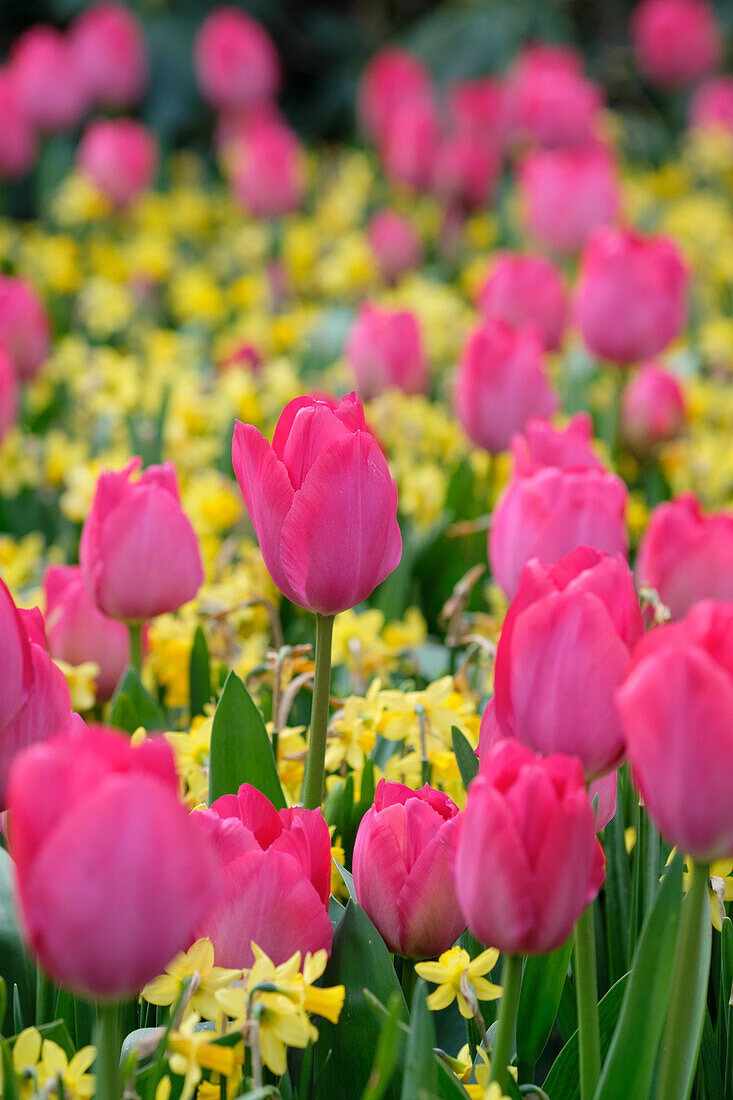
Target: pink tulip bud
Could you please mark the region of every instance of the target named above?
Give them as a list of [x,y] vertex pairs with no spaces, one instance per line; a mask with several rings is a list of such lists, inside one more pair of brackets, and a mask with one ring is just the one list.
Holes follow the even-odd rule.
[[18,388],[14,363],[4,347],[0,343],[0,441],[17,422],[18,416]]
[[102,614],[92,602],[86,590],[82,569],[77,566],[52,566],[46,570],[44,580],[49,650],[52,656],[75,666],[92,661],[101,668],[97,680],[97,698],[103,702],[110,698],[129,662],[129,632],[125,625]]
[[136,482],[130,482],[131,475],[143,465],[141,458],[134,458],[121,472],[104,471],[99,477],[93,504],[82,531],[80,546],[80,561],[88,594],[100,611],[112,618],[132,622],[140,622],[177,609],[197,594],[204,577],[197,537],[180,504],[176,474],[172,463],[147,467]]
[[579,413],[570,419],[564,429],[555,428],[546,420],[537,417],[527,423],[522,434],[516,435],[512,440],[513,473],[515,477],[529,477],[545,467],[555,467],[559,469],[591,470],[604,468],[591,446],[593,428],[590,416],[586,413]]
[[421,62],[407,51],[394,47],[387,47],[374,56],[363,71],[359,87],[358,102],[358,112],[361,129],[365,135],[378,143],[382,142],[390,117],[400,104],[414,97],[419,99],[430,98],[432,94],[432,83],[430,75]]
[[583,252],[575,303],[576,319],[585,343],[592,353],[613,363],[624,365],[655,356],[680,334],[686,321],[689,272],[676,245],[666,237],[644,237],[632,230],[618,227],[605,227],[596,231],[588,241]]
[[358,902],[374,924],[391,952],[410,958],[422,959],[437,956],[454,944],[465,928],[466,922],[459,910],[453,876],[454,853],[461,814],[449,797],[427,785],[417,792],[401,784],[379,779],[373,804],[360,823],[354,848],[353,861],[354,888]]
[[11,356],[19,379],[25,382],[33,378],[48,355],[50,348],[50,322],[44,305],[29,282],[19,277],[0,275],[0,342]]
[[212,939],[217,965],[235,968],[251,966],[254,959],[250,943],[255,942],[279,966],[297,951],[314,953],[322,948],[330,953],[332,933],[328,912],[330,889],[331,852],[329,831],[320,809],[310,810],[299,807],[277,811],[265,796],[250,784],[242,784],[237,795],[221,796],[201,815],[217,851],[223,870],[224,885],[214,904],[200,922],[196,934]]
[[722,75],[713,78],[701,85],[692,98],[690,109],[690,124],[701,129],[720,129],[733,136],[733,75]]
[[130,9],[115,0],[100,0],[80,13],[71,25],[70,32],[71,47],[76,65],[81,74],[89,102],[100,106],[122,108],[130,107],[138,101],[144,92],[148,73],[147,49],[141,25]]
[[408,271],[421,264],[423,253],[422,243],[416,231],[409,220],[396,212],[385,209],[374,215],[366,229],[370,248],[375,256],[383,278],[388,282],[396,282]]
[[474,80],[456,81],[449,88],[449,105],[451,122],[457,132],[474,136],[491,143],[494,148],[501,149],[506,139],[507,123],[506,97],[502,82],[492,77],[485,77]]
[[81,72],[77,66],[69,39],[53,27],[37,24],[24,31],[14,44],[10,57],[10,71],[24,111],[33,125],[44,131],[54,132],[72,129],[80,122],[88,107],[86,90]]
[[291,401],[282,411],[271,446],[253,425],[235,424],[232,456],[235,474],[272,580],[289,600],[309,610],[327,615],[349,609],[368,597],[375,587],[391,573],[401,559],[402,545],[397,517],[397,490],[380,447],[366,427],[361,401],[351,393],[334,408],[324,400],[305,396]]
[[537,332],[530,329],[515,329],[501,320],[488,320],[468,334],[456,378],[454,392],[454,408],[464,429],[475,444],[495,453],[506,449],[513,435],[521,430],[531,417],[551,415],[559,406],[559,398],[547,379],[542,342]]
[[578,917],[597,895],[605,877],[603,852],[595,836],[595,822],[580,761],[562,754],[541,758],[516,741],[505,740],[489,751],[470,787],[456,850],[455,880],[459,903],[472,934],[484,944],[491,944],[507,954],[545,954],[567,940]]
[[582,57],[574,49],[541,43],[523,50],[507,79],[506,97],[509,125],[514,136],[521,141],[529,140],[543,147],[580,146],[593,141],[598,124],[598,116],[604,102],[600,89],[582,74]]
[[180,803],[172,751],[165,741],[154,737],[133,748],[128,739],[101,728],[81,728],[29,749],[15,762],[10,781],[11,852],[15,862],[24,934],[42,966],[52,978],[88,998],[119,999],[133,995],[192,940],[194,928],[218,886],[216,857],[197,814],[189,815]]
[[223,6],[213,10],[204,21],[197,34],[194,50],[196,76],[202,95],[212,106],[222,109],[245,107],[276,96],[280,82],[280,61],[275,45],[263,26],[240,9],[232,6]]
[[258,217],[275,217],[297,208],[302,201],[305,182],[303,150],[296,134],[285,124],[268,122],[254,125],[246,136],[241,134],[235,146],[232,188],[236,197],[251,214]]
[[132,119],[121,119],[109,120],[99,119],[90,123],[84,132],[77,151],[77,165],[92,181],[97,188],[118,208],[127,207],[152,185],[157,165],[157,141],[142,123]]
[[654,588],[675,619],[682,618],[699,600],[708,599],[723,601],[733,599],[733,510],[728,510],[705,516],[697,499],[691,494],[685,494],[654,509],[640,545],[636,562],[636,574],[639,585]]
[[362,306],[348,336],[345,353],[353,369],[360,395],[364,400],[368,400],[390,387],[399,389],[408,394],[425,393],[429,385],[429,377],[421,333],[416,317],[412,312],[384,309],[367,303]]
[[528,155],[521,164],[519,175],[519,190],[526,230],[535,239],[560,253],[574,253],[580,249],[592,231],[616,219],[620,203],[620,189],[615,163],[609,152],[599,145],[578,148],[536,151]]
[[546,350],[555,350],[559,347],[564,329],[566,306],[562,275],[554,265],[541,256],[500,251],[494,254],[490,272],[479,291],[478,305],[484,319],[496,319],[518,328],[534,325],[541,335]]
[[645,364],[628,382],[621,396],[620,411],[620,425],[622,438],[634,452],[641,456],[647,455],[659,444],[675,438],[685,423],[685,404],[682,389],[677,379],[669,370],[650,362]]
[[637,62],[643,74],[650,82],[669,87],[686,87],[713,71],[719,63],[722,51],[721,33],[713,8],[706,0],[641,0],[633,11],[631,22],[632,39]]
[[624,739],[613,696],[629,670],[631,650],[643,634],[644,624],[630,569],[620,556],[613,557],[582,546],[550,566],[543,566],[535,559],[527,563],[522,572],[516,596],[510,604],[498,645],[495,669],[496,722],[502,732],[544,755],[558,752],[579,757],[590,780],[618,766],[624,754]]
[[435,162],[433,187],[438,197],[449,206],[455,205],[465,211],[475,210],[487,204],[495,190],[501,166],[500,156],[497,147],[487,138],[468,132],[459,131],[443,139],[438,145]]
[[420,191],[429,191],[433,186],[440,139],[440,124],[436,107],[432,99],[426,96],[414,96],[401,101],[389,115],[380,141],[380,152],[386,177],[392,182],[406,185]]
[[5,67],[0,74],[0,179],[13,179],[21,177],[30,171],[34,163],[37,150],[36,133],[19,94],[11,73]]
[[733,603],[701,602],[695,605],[682,622],[653,629],[636,650],[630,674],[617,694],[617,703],[625,731],[632,774],[651,817],[667,841],[695,859],[703,862],[733,856],[733,802],[730,797],[730,777],[733,759]]

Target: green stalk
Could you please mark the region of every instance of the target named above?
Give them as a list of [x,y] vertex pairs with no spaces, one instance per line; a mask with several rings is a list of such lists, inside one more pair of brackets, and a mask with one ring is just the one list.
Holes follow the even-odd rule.
[[128,624],[129,634],[129,666],[140,675],[142,668],[142,623],[137,622]]
[[56,990],[53,984],[38,964],[36,971],[36,1002],[35,1021],[37,1026],[52,1022],[54,1018],[54,1010]]
[[98,1002],[96,1008],[95,1045],[97,1050],[96,1065],[96,1100],[119,1100],[120,1090],[119,1068],[121,1048],[121,1039],[119,1023],[119,1005],[115,1003],[104,1003]]
[[509,1087],[509,1079],[508,1066],[510,1061],[512,1044],[516,1023],[522,977],[523,955],[505,955],[501,979],[503,989],[495,1038],[491,1053],[491,1081],[498,1081],[504,1091]]
[[331,659],[331,650],[334,616],[316,614],[315,676],[310,733],[303,788],[303,804],[305,808],[314,809],[321,806],[323,796],[326,742],[330,697]]
[[708,974],[712,941],[708,893],[709,868],[707,864],[695,862],[690,889],[683,903],[675,954],[669,1014],[663,1042],[656,1100],[687,1100],[690,1095],[703,1029],[707,980],[701,981],[701,973]]
[[582,1100],[591,1100],[595,1093],[600,1077],[601,1063],[594,920],[593,907],[591,903],[576,922],[574,963],[577,1001],[581,1096]]

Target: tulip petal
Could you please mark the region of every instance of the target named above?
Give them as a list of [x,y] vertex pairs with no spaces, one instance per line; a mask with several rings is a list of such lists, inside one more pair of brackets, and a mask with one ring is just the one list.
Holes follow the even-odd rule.
[[300,489],[307,475],[317,459],[333,442],[353,434],[350,430],[326,403],[316,402],[300,409],[295,415],[288,435],[282,443],[282,452],[278,456],[287,469],[294,490]]
[[7,586],[0,579],[0,665],[3,675],[3,689],[0,693],[0,731],[12,720],[29,697],[33,681],[33,666],[31,658],[30,644],[20,616]]
[[[440,954],[452,946],[465,929],[466,923],[457,901],[454,880],[454,857],[460,819],[456,817],[440,824],[438,832],[423,847],[408,876],[397,899],[401,930],[400,936],[403,953],[409,957],[431,958]],[[407,809],[416,799],[405,804]]]
[[401,953],[400,922],[397,901],[407,874],[404,861],[405,827],[404,812],[401,806],[394,806],[378,812],[372,807],[361,821],[354,848],[352,866],[355,891],[357,900],[379,931],[390,951]]

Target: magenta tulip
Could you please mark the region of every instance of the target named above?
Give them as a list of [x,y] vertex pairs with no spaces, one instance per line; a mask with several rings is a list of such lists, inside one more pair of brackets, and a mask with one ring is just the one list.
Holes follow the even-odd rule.
[[376,927],[390,951],[408,958],[422,959],[437,956],[454,944],[467,925],[458,907],[453,876],[454,853],[461,814],[449,797],[427,785],[417,791],[403,785],[381,779],[378,784],[374,802],[361,821],[354,846],[353,863],[354,888],[357,900]]
[[93,504],[82,531],[80,546],[80,560],[89,597],[106,616],[130,622],[140,622],[177,609],[197,594],[204,578],[197,537],[180,504],[175,468],[171,462],[144,469],[135,483],[129,478],[142,464],[141,458],[134,458],[121,472],[104,471],[99,477]]
[[20,178],[30,171],[35,160],[37,151],[37,136],[33,125],[26,111],[11,74],[5,69],[0,74],[0,180],[7,180]]
[[707,81],[698,88],[692,98],[689,113],[690,125],[697,128],[719,130],[733,136],[733,75],[720,75]]
[[233,444],[234,471],[271,577],[284,595],[298,605],[326,616],[351,608],[368,597],[371,592],[400,563],[402,543],[397,518],[397,489],[379,445],[366,427],[361,401],[351,393],[335,407],[325,400],[303,396],[290,402],[281,414],[271,446],[254,426],[236,422]]
[[344,352],[353,370],[360,395],[366,401],[389,388],[397,388],[408,394],[425,393],[429,385],[429,376],[421,332],[415,314],[406,310],[390,310],[366,303],[362,306],[349,334]]
[[147,47],[141,25],[130,9],[115,0],[100,0],[81,12],[70,26],[71,46],[76,65],[82,77],[89,101],[95,104],[116,108],[126,108],[136,103],[144,91],[148,73]]
[[151,186],[156,170],[158,153],[156,138],[142,123],[132,119],[118,119],[112,120],[98,119],[91,122],[84,132],[77,151],[77,164],[80,169],[115,207],[122,209],[128,206]]
[[684,621],[654,629],[638,647],[627,679],[617,694],[617,704],[624,727],[633,777],[653,821],[668,842],[701,863],[733,856],[733,802],[730,797],[730,780],[733,758],[733,603],[701,602],[693,607]]
[[478,305],[484,319],[499,319],[516,328],[535,325],[547,350],[555,350],[560,346],[565,320],[565,293],[561,273],[551,262],[540,256],[505,251],[496,253],[488,276],[478,293]]
[[276,217],[295,209],[301,204],[305,185],[303,148],[295,132],[282,121],[266,121],[252,127],[248,132],[240,134],[233,156],[232,189],[235,196],[250,213],[257,217]]
[[53,26],[36,23],[27,29],[14,41],[9,60],[10,72],[24,112],[32,124],[40,130],[50,132],[67,131],[79,124],[89,105],[83,76],[76,62],[69,38]]
[[16,380],[16,373],[12,358],[0,343],[0,441],[17,422],[18,416],[18,384]]
[[642,457],[646,456],[658,445],[676,437],[685,423],[685,403],[682,388],[674,374],[652,362],[647,362],[628,382],[621,396],[620,409],[620,430],[623,439],[633,452]]
[[586,792],[582,764],[571,757],[557,755],[541,758],[516,741],[506,740],[491,749],[470,786],[457,845],[455,872],[457,896],[470,931],[477,939],[508,954],[544,954],[564,943],[583,910],[594,900],[604,880],[604,856],[595,835],[594,814]]
[[0,690],[0,731],[8,725],[28,699],[33,685],[34,678],[33,665],[27,631],[13,599],[6,585],[0,578],[0,667],[2,671],[2,690]]
[[716,68],[722,53],[721,31],[712,5],[703,0],[640,0],[632,14],[631,27],[634,50],[639,67],[650,82],[669,88],[689,86]]
[[375,141],[381,142],[392,115],[399,104],[413,98],[430,98],[432,94],[431,76],[421,62],[407,51],[394,47],[387,47],[372,57],[361,76],[358,98],[358,112],[360,125],[365,135]]
[[369,246],[374,255],[383,278],[390,283],[396,282],[408,271],[420,265],[423,254],[423,248],[421,240],[409,219],[394,211],[386,209],[375,214],[370,221],[367,230]]
[[528,477],[546,467],[555,467],[559,469],[591,470],[604,468],[592,448],[592,421],[588,413],[579,413],[570,419],[564,429],[556,428],[546,420],[538,417],[529,421],[521,434],[515,436],[512,441],[513,476],[518,477]]
[[0,275],[0,340],[13,361],[19,380],[26,381],[33,379],[50,352],[50,322],[45,306],[30,283],[19,277]]
[[572,47],[556,46],[541,42],[522,49],[509,74],[505,91],[509,123],[513,138],[522,143],[529,141],[546,148],[586,145],[594,139],[604,98],[598,86],[585,77],[582,70],[582,55]]
[[270,36],[263,26],[239,8],[226,5],[214,9],[203,22],[196,37],[194,52],[196,76],[202,94],[216,109],[230,109],[255,105],[276,95],[280,82],[280,63],[277,50]]

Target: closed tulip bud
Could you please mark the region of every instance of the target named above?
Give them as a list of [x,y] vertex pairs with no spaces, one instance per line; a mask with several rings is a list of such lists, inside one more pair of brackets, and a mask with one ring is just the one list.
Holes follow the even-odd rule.
[[132,119],[121,119],[109,120],[99,119],[90,123],[84,132],[77,151],[77,165],[82,172],[89,177],[99,191],[116,207],[121,209],[127,207],[152,185],[157,165],[157,141],[142,123]]
[[615,163],[609,152],[600,146],[592,145],[588,147],[537,151],[527,156],[521,165],[519,175],[519,190],[525,228],[530,236],[560,253],[573,253],[580,250],[592,231],[616,219],[620,204],[620,188]]
[[617,704],[625,731],[633,778],[644,800],[648,813],[666,840],[701,863],[733,856],[733,802],[730,797],[730,779],[733,757],[733,603],[701,602],[693,607],[684,621],[654,629],[637,648],[627,679],[617,694]]
[[394,47],[386,47],[372,58],[362,73],[358,96],[358,112],[361,129],[366,136],[377,142],[381,142],[391,116],[400,103],[412,98],[429,98],[432,94],[432,83],[430,75],[421,62],[407,51]]
[[693,494],[687,494],[654,508],[640,545],[636,562],[636,574],[639,585],[654,588],[674,619],[682,618],[696,602],[705,599],[724,601],[733,599],[733,511],[728,510],[706,516]]
[[17,422],[18,416],[18,387],[15,368],[12,359],[0,343],[0,441]]
[[474,80],[463,80],[454,82],[449,89],[449,106],[451,123],[457,132],[471,135],[490,141],[495,148],[501,149],[506,139],[507,123],[506,96],[502,82],[494,77],[484,77]]
[[593,141],[598,125],[598,117],[603,104],[603,97],[599,88],[583,75],[581,54],[571,48],[539,43],[523,50],[509,74],[506,93],[509,124],[513,137],[521,142],[531,141],[542,147],[581,146]]
[[551,565],[582,545],[611,554],[626,556],[628,546],[624,515],[628,492],[620,478],[604,470],[545,467],[529,477],[514,477],[501,495],[494,511],[489,539],[489,557],[493,576],[510,600],[516,593],[522,569],[531,558],[537,558],[542,564]]
[[76,63],[69,39],[52,26],[38,24],[26,29],[15,42],[10,57],[10,71],[24,111],[33,125],[42,131],[55,132],[72,129],[80,122],[88,107],[88,100],[82,75]]
[[364,400],[368,400],[389,388],[397,388],[408,394],[425,393],[430,383],[422,338],[417,319],[412,312],[385,309],[365,303],[361,308],[348,336],[345,353],[354,372],[359,393]]
[[676,377],[669,371],[653,363],[646,363],[627,384],[621,396],[620,411],[620,425],[622,437],[633,452],[642,457],[646,456],[659,444],[675,438],[685,423],[685,404],[682,389]]
[[296,134],[286,125],[280,122],[263,122],[255,125],[245,134],[240,136],[235,146],[233,157],[232,190],[238,200],[253,215],[259,217],[275,217],[297,208],[302,202],[305,180],[304,153]]
[[253,425],[235,424],[232,456],[235,474],[259,542],[264,561],[275,584],[288,599],[309,610],[329,616],[352,607],[368,597],[375,587],[391,573],[401,559],[402,545],[397,516],[397,490],[380,447],[366,427],[361,401],[351,393],[335,408],[324,400],[304,396],[291,401],[281,414],[271,446]]
[[135,458],[120,472],[105,471],[99,476],[93,505],[81,531],[80,560],[88,593],[95,605],[107,616],[129,622],[142,622],[161,614],[174,611],[196,595],[204,578],[197,537],[180,504],[176,474],[172,463],[147,467],[135,483],[130,480],[132,474],[141,467],[142,459]]
[[390,951],[408,958],[422,959],[437,956],[454,944],[467,925],[457,903],[453,874],[455,847],[461,815],[456,805],[444,794],[426,785],[416,792],[404,785],[380,779],[374,802],[361,821],[354,846],[353,863],[354,888],[357,900],[376,927]]
[[0,275],[0,341],[12,359],[18,378],[23,381],[31,380],[38,372],[50,351],[50,321],[45,307],[30,283],[20,277]]
[[733,136],[733,75],[722,75],[708,80],[697,89],[691,101],[689,116],[691,126],[703,129],[721,130]]
[[531,417],[551,415],[559,405],[559,398],[547,379],[542,342],[538,334],[530,329],[515,329],[500,320],[489,320],[471,332],[464,348],[455,383],[454,408],[463,428],[475,444],[495,453],[507,448],[513,435],[521,430]]
[[178,800],[178,783],[171,749],[164,740],[153,738],[134,748],[128,739],[101,728],[81,729],[59,736],[20,755],[13,768],[10,781],[11,853],[15,862],[23,931],[42,968],[55,980],[86,997],[115,1000],[131,996],[162,970],[176,953],[190,945],[195,926],[218,887],[217,860],[197,814],[190,815]]
[[517,593],[510,605],[498,643],[495,671],[496,718],[499,729],[542,755],[560,753],[579,757],[590,780],[619,765],[624,753],[623,733],[614,702],[614,694],[626,676],[631,660],[631,651],[643,634],[644,624],[630,569],[621,556],[613,557],[583,546],[548,567],[534,559],[522,571]]
[[613,363],[624,365],[654,357],[679,335],[686,321],[689,273],[675,244],[665,237],[644,237],[632,230],[618,227],[600,228],[588,241],[582,256],[575,302],[575,316],[585,344],[592,353]]
[[469,132],[458,131],[439,142],[434,169],[434,189],[439,198],[449,206],[455,206],[465,211],[474,210],[483,206],[489,201],[495,190],[501,165],[499,150],[489,138]]
[[604,879],[604,856],[595,835],[595,822],[580,762],[572,757],[557,755],[541,758],[519,743],[508,739],[491,748],[469,790],[456,852],[455,880],[458,900],[471,933],[483,943],[495,946],[507,954],[545,954],[566,941],[578,917],[597,895]]
[[125,625],[104,615],[94,604],[87,593],[82,570],[79,566],[51,566],[45,571],[44,590],[46,601],[47,630],[49,650],[52,656],[75,666],[94,661],[100,669],[97,679],[97,700],[104,701],[110,698],[129,662],[129,632]]
[[562,276],[553,264],[541,256],[503,251],[494,255],[490,273],[479,291],[478,306],[484,319],[497,319],[517,328],[534,326],[541,336],[546,350],[556,350],[560,344],[564,328],[566,303]]
[[643,74],[650,82],[668,87],[686,87],[713,71],[719,62],[722,50],[721,34],[713,7],[704,0],[642,0],[633,11],[631,22],[632,39],[637,62]]
[[547,420],[536,418],[529,421],[521,434],[515,436],[512,441],[513,473],[515,477],[527,477],[546,467],[582,470],[602,469],[602,463],[591,447],[593,425],[588,413],[580,413],[569,419],[564,429],[555,428]]
[[398,281],[403,274],[419,265],[423,255],[422,242],[411,222],[405,217],[397,212],[385,209],[374,215],[366,228],[370,248],[374,255],[383,278],[390,283]]
[[328,912],[331,864],[330,833],[321,811],[298,807],[277,811],[265,796],[250,784],[243,784],[237,794],[220,797],[201,816],[219,856],[223,871],[223,888],[198,926],[197,935],[211,938],[218,966],[238,968],[251,966],[254,959],[251,947],[253,941],[279,966],[297,951],[314,953],[322,949],[330,953],[332,933]]
[[440,139],[440,124],[437,109],[431,97],[417,96],[400,101],[389,117],[380,141],[380,151],[385,174],[390,181],[408,186],[419,191],[429,191],[433,186]]
[[126,108],[136,103],[144,92],[148,72],[147,49],[141,25],[130,9],[115,0],[99,0],[80,13],[71,25],[70,32],[71,46],[76,65],[82,77],[90,103],[107,107]]
[[11,74],[5,69],[0,74],[0,179],[6,180],[20,178],[29,172],[35,161],[37,146],[35,130],[25,109]]
[[263,26],[240,9],[233,6],[222,6],[213,10],[203,22],[197,34],[194,50],[196,76],[202,95],[214,108],[223,109],[247,107],[275,96],[280,85],[280,63],[277,50],[270,36]]

